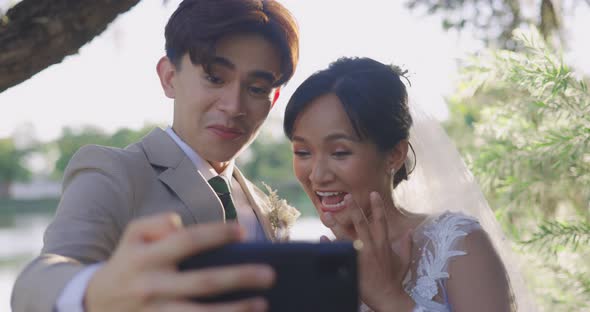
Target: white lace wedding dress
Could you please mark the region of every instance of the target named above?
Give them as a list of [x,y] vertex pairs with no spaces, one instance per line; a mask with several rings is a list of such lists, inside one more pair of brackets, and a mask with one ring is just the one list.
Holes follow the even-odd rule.
[[410,139],[415,153],[415,157],[409,157],[406,166],[414,169],[408,180],[401,183],[394,189],[394,203],[410,212],[431,215],[414,233],[414,246],[423,247],[416,254],[411,272],[407,277],[404,286],[419,306],[415,311],[452,311],[446,292],[446,283],[448,279],[448,265],[455,259],[464,256],[466,251],[460,249],[464,237],[470,233],[481,230],[485,231],[506,269],[511,288],[511,309],[521,311],[537,311],[536,305],[530,298],[528,289],[521,275],[520,270],[522,264],[519,258],[512,250],[510,240],[506,238],[478,183],[467,167],[455,146],[439,123],[421,110],[418,105],[410,105],[412,115],[414,122],[410,132]]
[[[413,241],[413,255],[410,269],[404,281],[404,288],[417,304],[413,312],[433,312],[452,311],[446,292],[446,282],[449,278],[448,265],[454,258],[466,255],[466,251],[460,249],[459,246],[463,238],[471,232],[482,228],[476,220],[461,213],[446,212],[430,216],[414,230]],[[363,304],[361,311],[366,312],[372,310]]]
[[[454,144],[439,123],[421,110],[418,105],[411,104],[410,108],[414,122],[410,132],[410,139],[416,156],[407,160],[406,168],[414,168],[408,180],[401,183],[394,189],[394,203],[412,213],[422,213],[430,216],[414,231],[414,247],[413,262],[409,272],[404,281],[404,288],[417,304],[415,311],[453,311],[448,299],[446,284],[449,278],[448,267],[453,260],[465,255],[470,251],[461,250],[463,238],[474,231],[482,230],[486,232],[506,269],[511,288],[512,309],[520,311],[537,311],[536,305],[530,298],[528,289],[520,273],[521,261],[512,251],[510,242],[505,236],[492,210],[489,206],[477,182],[465,164]],[[361,311],[372,311],[367,307],[362,305]]]

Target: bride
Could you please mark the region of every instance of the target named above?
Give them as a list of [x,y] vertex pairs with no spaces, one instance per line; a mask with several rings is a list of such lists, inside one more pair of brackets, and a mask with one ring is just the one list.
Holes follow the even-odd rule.
[[[405,78],[400,70],[368,58],[342,58],[306,79],[293,95],[285,109],[284,130],[292,144],[295,175],[316,208],[324,225],[330,228],[337,239],[353,240],[360,250],[360,292],[364,310],[383,311],[514,311],[517,304],[510,284],[522,283],[514,269],[507,271],[504,263],[511,257],[497,224],[479,189],[459,157],[439,150],[442,140],[448,139],[442,130],[429,125],[428,118],[410,111],[406,88],[400,78]],[[414,167],[422,180],[420,185],[412,184]],[[448,158],[456,157],[458,164],[451,165]],[[421,118],[415,130],[413,126],[415,118]],[[434,160],[420,165],[422,158]],[[457,154],[451,143],[447,149]],[[457,172],[448,166],[460,168],[463,172]]]

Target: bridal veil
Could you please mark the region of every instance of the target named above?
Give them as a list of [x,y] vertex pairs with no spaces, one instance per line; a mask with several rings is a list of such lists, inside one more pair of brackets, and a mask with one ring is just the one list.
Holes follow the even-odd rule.
[[437,120],[428,115],[415,105],[417,103],[411,103],[410,108],[414,123],[410,133],[410,141],[415,152],[416,158],[410,151],[406,163],[408,171],[415,166],[414,171],[409,175],[409,179],[399,184],[394,191],[394,199],[396,203],[405,209],[414,212],[433,214],[441,213],[445,211],[461,212],[479,220],[480,224],[490,237],[506,268],[514,296],[516,305],[519,311],[536,311],[520,272],[520,264],[518,256],[513,252],[511,244],[504,234],[485,198],[478,183],[462,159],[457,149]]

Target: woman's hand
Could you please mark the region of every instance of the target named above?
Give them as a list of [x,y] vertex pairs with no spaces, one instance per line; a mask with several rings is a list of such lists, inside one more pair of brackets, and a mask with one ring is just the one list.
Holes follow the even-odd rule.
[[[414,305],[413,301],[404,291],[402,282],[409,268],[412,244],[412,230],[407,231],[396,243],[390,239],[389,230],[392,226],[391,220],[387,217],[383,201],[378,193],[372,192],[370,196],[370,218],[367,218],[361,209],[348,193],[345,198],[347,208],[351,213],[351,217],[357,238],[356,246],[361,246],[359,252],[360,278],[360,290],[362,301],[375,311],[411,311]],[[342,225],[335,225],[330,229],[337,228],[339,233],[335,233],[336,237],[347,235]],[[398,248],[393,249],[394,242]]]
[[[329,228],[334,235],[336,240],[341,241],[353,241],[357,238],[357,234],[355,233],[354,226],[350,224],[341,224],[334,216],[331,212],[325,212],[320,215],[321,222]],[[327,236],[323,235],[320,239],[321,242],[329,242],[331,241]]]

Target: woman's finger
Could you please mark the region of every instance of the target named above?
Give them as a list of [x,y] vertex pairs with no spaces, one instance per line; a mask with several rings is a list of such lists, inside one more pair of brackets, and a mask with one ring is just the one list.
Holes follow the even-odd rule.
[[403,267],[405,268],[409,267],[410,262],[411,262],[413,243],[413,229],[409,229],[404,235],[400,244],[400,250],[397,252]]
[[363,246],[363,250],[365,250],[373,244],[373,240],[370,233],[368,221],[363,213],[361,209],[352,198],[351,194],[347,194],[344,199],[347,207],[350,211],[351,218],[358,237],[362,242]]
[[353,238],[350,232],[346,228],[345,226],[339,223],[332,213],[328,212],[325,212],[320,215],[321,222],[328,227],[334,234],[337,240],[352,240]]
[[387,217],[385,211],[384,203],[379,193],[375,192],[371,192],[369,196],[370,202],[370,209],[372,212],[372,218],[369,229],[375,244],[376,244],[377,248],[381,248],[386,251],[391,246],[388,235],[388,228]]

